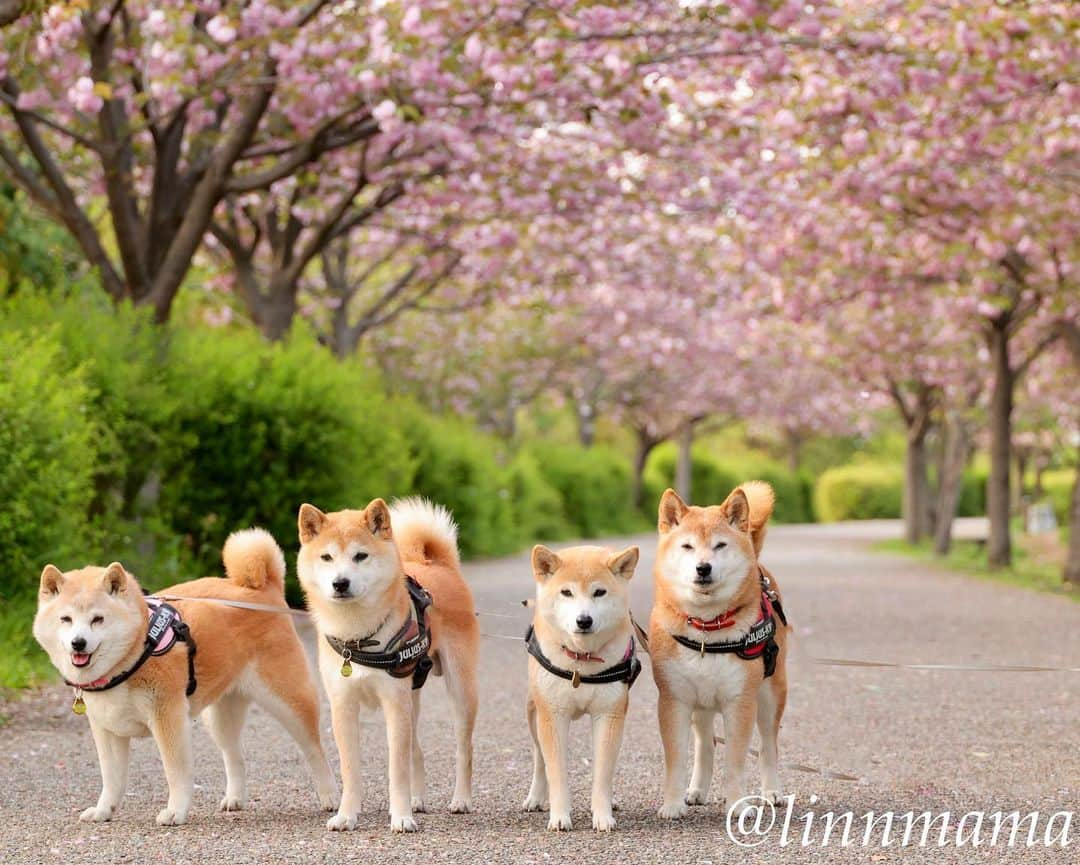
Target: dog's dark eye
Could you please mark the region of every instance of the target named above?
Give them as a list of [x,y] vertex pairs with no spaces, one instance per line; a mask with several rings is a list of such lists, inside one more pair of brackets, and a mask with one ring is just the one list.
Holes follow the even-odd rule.
[[323,553],[320,557],[323,561],[328,561],[326,562],[332,561],[333,557],[330,553]]
[[721,541],[716,544],[714,548],[718,550],[726,548],[727,544],[726,542],[722,541]]
[[94,616],[91,620],[91,625],[97,625],[103,623],[104,620],[102,616],[98,615],[99,616]]
[[572,592],[569,588],[565,588],[561,590],[561,595],[565,597],[572,597]]
[[607,594],[606,589],[600,588],[593,591],[593,597],[601,597]]
[[688,543],[685,543],[681,545],[684,550],[692,551],[694,548],[692,544]]
[[69,624],[72,622],[72,618],[69,616],[62,616],[60,620],[61,620],[62,623]]
[[353,562],[359,563],[367,559],[369,554],[365,552],[357,552],[353,557]]

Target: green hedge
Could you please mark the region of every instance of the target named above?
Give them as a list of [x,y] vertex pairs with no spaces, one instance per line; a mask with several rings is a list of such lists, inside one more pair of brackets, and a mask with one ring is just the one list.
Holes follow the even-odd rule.
[[892,465],[868,463],[862,463],[828,469],[819,477],[814,489],[814,510],[818,518],[824,522],[857,519],[896,518],[901,515],[902,486],[903,480],[902,468]]
[[633,504],[633,484],[631,466],[623,456],[614,450],[598,445],[586,449],[578,446],[536,441],[529,443],[525,450],[536,462],[543,476],[560,495],[565,519],[573,534],[582,537],[596,537],[604,534],[632,532],[645,527]]
[[1059,525],[1066,526],[1068,525],[1073,487],[1076,481],[1076,470],[1067,468],[1048,471],[1044,473],[1042,478],[1043,488],[1046,498],[1053,506]]
[[[780,465],[760,457],[739,462],[719,459],[703,447],[694,447],[691,452],[691,498],[694,504],[720,504],[738,484],[753,479],[765,481],[772,486],[777,495],[773,518],[776,522],[795,523],[812,521],[810,482],[807,478]],[[657,504],[665,488],[674,486],[677,458],[676,443],[666,442],[653,450],[645,467],[643,510],[650,521],[655,520]]]

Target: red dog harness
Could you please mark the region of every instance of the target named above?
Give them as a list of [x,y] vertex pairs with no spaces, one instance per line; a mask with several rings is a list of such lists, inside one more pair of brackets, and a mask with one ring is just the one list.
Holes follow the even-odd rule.
[[[677,634],[670,634],[676,642],[701,654],[732,653],[743,659],[750,660],[762,658],[765,666],[765,678],[772,676],[775,670],[779,647],[775,641],[777,616],[786,627],[787,620],[778,596],[771,586],[771,582],[762,568],[760,572],[761,588],[760,616],[747,634],[738,640],[707,642],[703,639],[696,641]],[[686,615],[686,621],[688,625],[704,632],[716,631],[731,626],[735,611],[729,610],[713,619],[705,621]]]

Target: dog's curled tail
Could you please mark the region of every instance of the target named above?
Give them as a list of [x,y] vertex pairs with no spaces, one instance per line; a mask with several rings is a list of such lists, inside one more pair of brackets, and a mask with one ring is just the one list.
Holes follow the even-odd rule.
[[410,497],[396,500],[390,506],[392,534],[403,561],[424,561],[456,568],[460,563],[457,541],[457,526],[450,512],[444,507],[421,497]]
[[764,542],[766,531],[766,524],[773,511],[775,500],[775,494],[773,488],[767,482],[755,480],[742,483],[740,487],[747,499],[749,508],[749,527],[751,537],[756,553],[760,554]]
[[239,586],[255,589],[260,589],[271,586],[283,593],[286,568],[283,552],[270,533],[260,528],[252,528],[232,533],[225,542],[222,554],[226,576],[230,581]]

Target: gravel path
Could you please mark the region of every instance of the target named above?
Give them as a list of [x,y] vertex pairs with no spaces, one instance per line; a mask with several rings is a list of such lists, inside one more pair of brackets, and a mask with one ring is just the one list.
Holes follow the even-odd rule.
[[[869,541],[898,534],[895,522],[778,527],[769,534],[764,559],[784,587],[786,607],[797,630],[788,710],[781,736],[781,759],[860,776],[852,783],[786,770],[781,775],[786,791],[797,796],[791,844],[781,848],[778,828],[755,850],[735,846],[716,807],[693,808],[687,821],[673,825],[657,819],[663,763],[655,717],[655,689],[647,670],[635,687],[616,782],[619,829],[605,837],[588,830],[588,726],[578,721],[572,758],[575,832],[548,834],[545,815],[520,813],[530,773],[529,737],[524,719],[526,655],[520,643],[490,637],[483,642],[481,720],[476,740],[475,814],[456,816],[445,813],[452,782],[452,741],[447,703],[438,679],[426,688],[421,734],[427,756],[431,813],[422,816],[420,834],[394,837],[387,828],[385,740],[380,716],[371,717],[368,786],[371,805],[354,834],[328,833],[296,748],[266,715],[253,708],[245,738],[250,780],[250,810],[229,816],[214,813],[225,779],[219,756],[204,729],[196,729],[196,796],[189,825],[163,830],[152,822],[166,792],[156,751],[149,740],[135,742],[129,794],[115,822],[92,826],[77,823],[78,812],[95,801],[99,788],[97,762],[87,724],[69,711],[70,694],[59,686],[2,708],[10,720],[0,731],[0,855],[2,863],[97,862],[169,863],[322,862],[562,862],[566,861],[708,863],[747,862],[965,862],[1011,860],[1074,863],[1080,858],[1080,818],[1072,827],[1070,848],[914,849],[822,846],[799,847],[800,814],[852,810],[858,822],[866,811],[1041,810],[1044,815],[1075,807],[1080,798],[1080,676],[1057,674],[974,674],[818,667],[809,663],[808,655],[930,662],[1080,665],[1080,606],[1065,599],[975,580],[868,550]],[[533,590],[526,555],[466,567],[481,611],[484,633],[521,637],[529,617],[517,602]],[[638,619],[648,616],[654,539],[641,537],[643,559],[634,587]],[[325,708],[324,740],[337,763]]]

